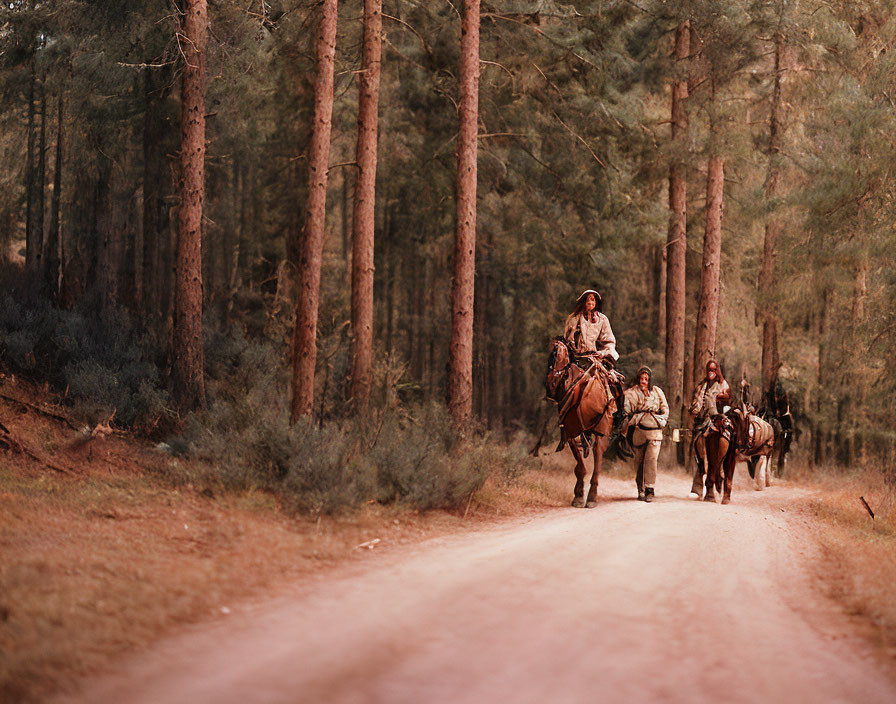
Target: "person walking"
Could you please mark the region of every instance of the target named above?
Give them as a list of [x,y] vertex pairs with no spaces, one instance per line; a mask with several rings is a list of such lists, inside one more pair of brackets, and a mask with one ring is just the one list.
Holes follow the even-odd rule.
[[664,393],[661,388],[652,383],[652,369],[643,365],[638,371],[635,383],[624,392],[624,413],[627,420],[627,434],[634,451],[634,461],[637,468],[636,481],[639,500],[650,502],[654,500],[658,457],[663,439],[663,429],[667,423],[669,415],[669,407]]

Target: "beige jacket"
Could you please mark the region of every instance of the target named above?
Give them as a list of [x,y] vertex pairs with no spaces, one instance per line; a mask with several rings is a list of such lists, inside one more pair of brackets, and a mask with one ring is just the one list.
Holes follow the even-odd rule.
[[727,391],[730,395],[730,390],[727,380],[720,384],[717,380],[710,384],[705,378],[696,386],[689,412],[699,420],[703,420],[717,413],[716,401],[718,396]]
[[581,354],[592,353],[601,353],[616,360],[619,356],[616,350],[616,340],[611,328],[609,320],[604,314],[596,312],[596,322],[592,322],[582,315],[572,315],[567,319],[564,337],[574,344],[577,353]]
[[[638,384],[627,389],[624,394],[624,413],[629,418],[627,426],[636,428],[636,435],[640,435],[649,440],[662,440],[662,429],[666,426],[669,415],[669,408],[665,395],[661,388],[655,385],[645,394]],[[636,439],[636,444],[640,444]]]

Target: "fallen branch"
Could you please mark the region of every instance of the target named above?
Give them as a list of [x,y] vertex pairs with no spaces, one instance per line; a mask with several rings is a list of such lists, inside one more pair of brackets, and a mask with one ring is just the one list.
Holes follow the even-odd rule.
[[57,465],[44,456],[27,446],[27,444],[16,438],[8,428],[0,424],[0,447],[3,447],[10,451],[30,457],[48,468],[54,471],[72,476],[77,476],[77,473],[73,470]]
[[23,400],[0,393],[0,399],[2,399],[33,411],[44,416],[64,423],[74,430],[80,429],[67,417],[47,410]]
[[875,515],[871,508],[863,496],[860,496],[860,500],[861,502],[872,519],[872,521],[875,517]]

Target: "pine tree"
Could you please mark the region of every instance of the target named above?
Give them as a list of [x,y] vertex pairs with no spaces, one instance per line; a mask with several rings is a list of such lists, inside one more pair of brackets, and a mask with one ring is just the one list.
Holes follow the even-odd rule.
[[181,93],[180,205],[178,219],[177,269],[175,287],[175,303],[176,307],[173,358],[173,382],[175,395],[182,412],[204,406],[205,399],[202,327],[202,226],[204,191],[205,142],[205,55],[208,29],[206,0],[188,0],[185,6],[181,47],[184,58]]
[[317,331],[322,251],[324,234],[333,102],[334,72],[337,18],[337,0],[324,0],[321,6],[317,35],[314,96],[315,102],[312,135],[308,155],[309,171],[306,216],[302,237],[300,258],[298,264],[298,291],[293,339],[293,362],[291,419],[294,424],[300,417],[312,415],[314,404],[314,383],[317,352]]
[[382,23],[381,0],[365,0],[362,59],[359,87],[358,132],[356,155],[358,174],[355,189],[352,247],[352,351],[351,398],[357,411],[362,412],[366,410],[370,394],[373,334],[373,307],[375,204],[379,89],[381,65],[381,41]]
[[460,124],[457,146],[456,226],[453,269],[454,273],[451,290],[452,318],[448,388],[448,403],[450,412],[456,425],[463,428],[472,416],[473,384],[472,374],[473,356],[473,317],[476,231],[477,163],[480,0],[465,0],[463,10],[461,47],[459,120]]

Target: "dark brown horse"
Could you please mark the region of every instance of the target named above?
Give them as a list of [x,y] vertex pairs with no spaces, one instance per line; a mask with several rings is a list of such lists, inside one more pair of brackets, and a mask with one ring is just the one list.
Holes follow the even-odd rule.
[[[598,369],[593,375],[585,372],[575,363],[575,352],[564,337],[556,337],[552,343],[546,381],[547,397],[557,403],[561,433],[559,449],[567,443],[576,459],[575,473],[576,481],[572,506],[592,508],[596,506],[596,496],[603,455],[608,446],[613,419],[613,397],[608,392],[608,385],[603,376],[606,370]],[[585,435],[588,431],[596,436],[594,447],[594,464],[587,501],[584,496],[584,481],[586,470],[584,460],[590,449]]]
[[767,472],[772,454],[779,441],[779,434],[773,426],[754,415],[739,409],[731,409],[727,414],[714,416],[710,427],[704,436],[707,455],[706,492],[703,500],[715,502],[715,492],[722,492],[724,482],[724,489],[721,504],[729,504],[736,462],[747,461],[755,472],[756,484],[755,489],[760,490],[765,487],[768,476]]

